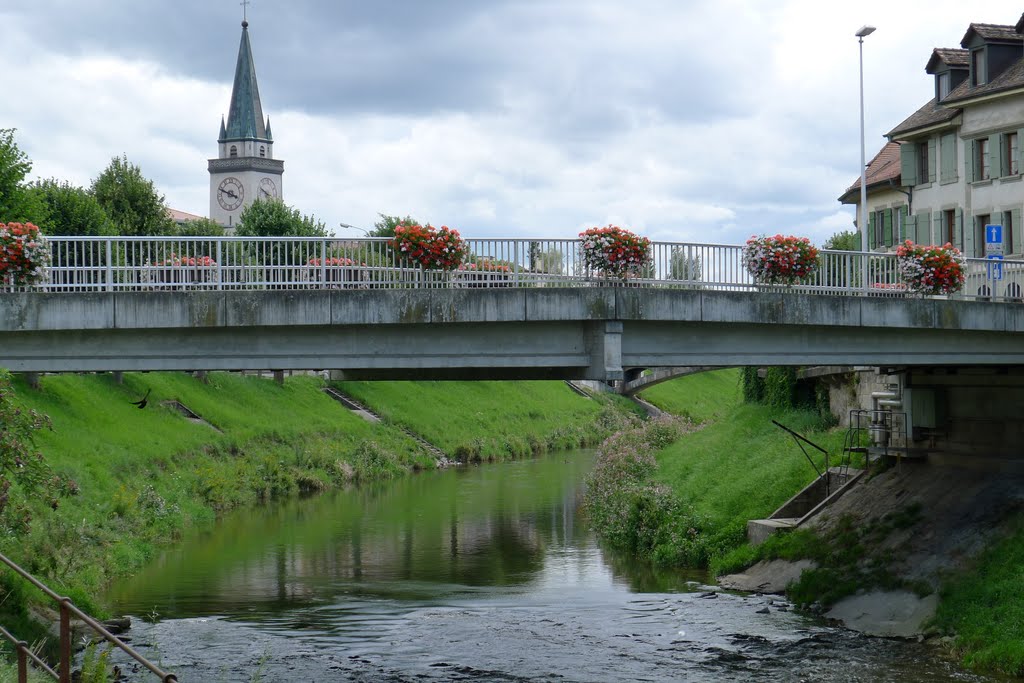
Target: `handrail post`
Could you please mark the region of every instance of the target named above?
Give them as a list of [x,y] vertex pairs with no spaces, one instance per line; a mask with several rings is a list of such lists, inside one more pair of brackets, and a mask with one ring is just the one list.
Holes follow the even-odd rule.
[[218,239],[215,244],[216,265],[217,290],[223,290],[223,263],[222,259],[223,257],[222,242]]
[[106,291],[113,291],[112,260],[112,238],[108,237],[105,241],[106,251],[106,271],[105,269],[106,287]]
[[18,657],[18,683],[27,683],[28,679],[28,666],[26,653],[28,645],[25,641],[19,641],[16,646]]
[[70,611],[68,605],[70,598],[66,597],[62,597],[60,601],[60,644],[59,683],[71,683],[71,642]]

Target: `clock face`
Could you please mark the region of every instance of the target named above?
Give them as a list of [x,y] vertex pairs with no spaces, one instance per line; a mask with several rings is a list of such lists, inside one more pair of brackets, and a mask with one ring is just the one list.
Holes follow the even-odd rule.
[[241,206],[244,198],[244,189],[241,182],[237,179],[233,177],[228,177],[220,182],[217,192],[217,200],[221,207],[228,211],[232,211]]
[[265,177],[261,179],[259,186],[259,194],[261,198],[277,198],[277,189],[274,182],[271,178]]

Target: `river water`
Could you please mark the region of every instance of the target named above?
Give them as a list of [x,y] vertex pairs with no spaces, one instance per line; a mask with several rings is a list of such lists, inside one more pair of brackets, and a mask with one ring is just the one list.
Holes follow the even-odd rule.
[[[623,681],[992,681],[960,671],[920,644],[866,638],[795,613],[782,600],[717,592],[701,574],[651,570],[600,549],[579,513],[579,491],[594,454],[580,452],[509,463],[434,472],[231,515],[212,530],[194,535],[135,578],[113,587],[108,597],[117,612],[133,615],[132,644],[185,682],[374,681],[618,682]],[[156,680],[138,673],[129,680]],[[128,672],[133,666],[115,657]]]

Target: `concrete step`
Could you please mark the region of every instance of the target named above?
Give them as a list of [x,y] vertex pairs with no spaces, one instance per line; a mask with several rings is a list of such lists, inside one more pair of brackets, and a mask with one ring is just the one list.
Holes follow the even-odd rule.
[[777,518],[775,519],[769,519],[749,520],[747,524],[747,534],[748,542],[752,545],[757,545],[761,543],[771,535],[780,530],[784,531],[794,528],[800,520],[800,518]]

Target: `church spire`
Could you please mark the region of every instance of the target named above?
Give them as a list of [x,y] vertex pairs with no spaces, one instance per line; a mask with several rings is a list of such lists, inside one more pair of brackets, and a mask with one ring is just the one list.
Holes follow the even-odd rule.
[[236,141],[251,139],[269,141],[259,94],[255,69],[249,38],[247,20],[242,21],[242,31],[226,128],[221,134],[219,142]]

